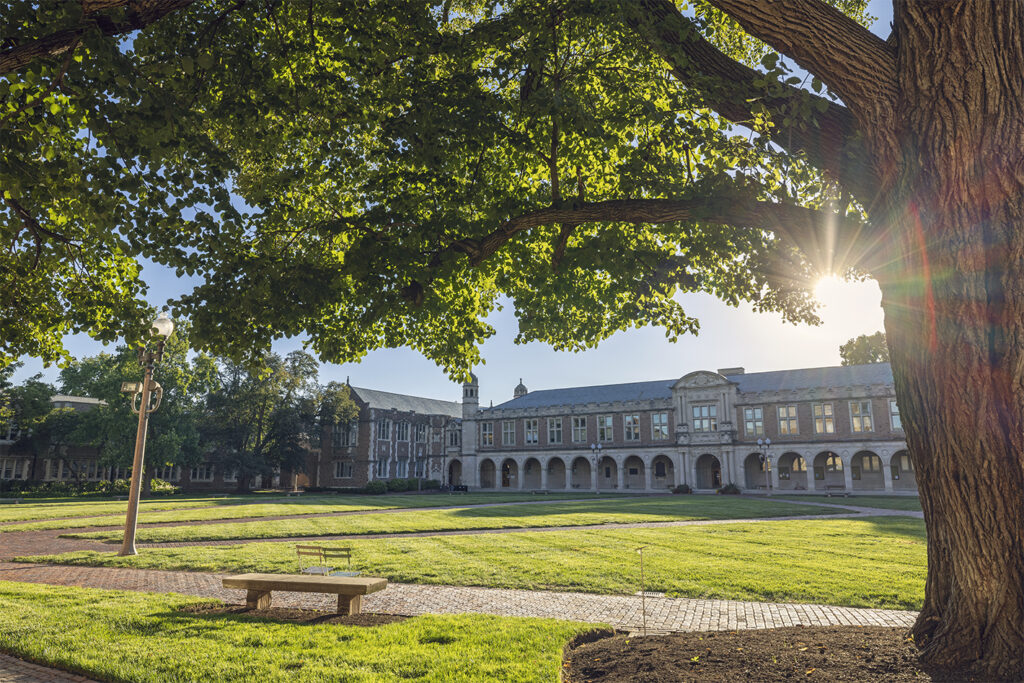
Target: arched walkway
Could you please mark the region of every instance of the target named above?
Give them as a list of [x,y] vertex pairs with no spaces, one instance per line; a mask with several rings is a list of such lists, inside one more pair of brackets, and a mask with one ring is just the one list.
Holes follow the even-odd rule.
[[893,454],[890,460],[890,466],[893,483],[893,489],[903,491],[917,491],[916,476],[908,451],[904,450]]
[[845,478],[842,460],[838,454],[830,451],[825,451],[817,455],[814,460],[813,470],[814,476],[814,490],[825,490],[829,487],[840,487],[845,490]]
[[764,463],[761,462],[761,453],[751,453],[744,459],[745,488],[750,490],[767,489],[767,484]]
[[598,466],[598,479],[599,489],[604,490],[608,490],[617,488],[618,482],[618,466],[614,459],[609,456],[604,456],[601,460]]
[[462,485],[462,463],[458,460],[452,460],[449,465],[448,470],[448,484],[452,486]]
[[540,462],[535,458],[531,457],[525,461],[523,468],[523,484],[524,488],[532,490],[537,490],[541,489],[542,479]]
[[876,454],[869,451],[862,451],[854,455],[851,461],[852,490],[884,490],[885,486],[881,458]]
[[807,468],[805,459],[797,453],[787,452],[782,455],[777,462],[778,480],[778,490],[804,490],[808,489]]
[[671,459],[664,455],[658,455],[653,459],[651,464],[652,470],[652,477],[651,484],[653,489],[663,489],[675,487],[675,479],[674,466]]
[[629,456],[625,461],[623,465],[624,469],[624,485],[626,489],[635,490],[644,490],[646,487],[646,480],[645,467],[642,459],[636,456]]
[[716,489],[722,487],[721,472],[721,464],[716,456],[709,454],[703,454],[698,459],[696,463],[696,489]]
[[492,489],[496,488],[496,468],[494,462],[489,459],[484,459],[480,465],[480,487],[484,489]]
[[566,489],[566,468],[564,463],[561,458],[555,457],[551,457],[547,463],[548,472],[547,479],[547,488],[551,490]]
[[515,460],[509,458],[502,463],[501,470],[501,477],[500,488],[518,488],[519,479],[518,478],[518,465]]
[[577,457],[572,462],[570,475],[572,488],[588,490],[592,488],[592,480],[591,465],[587,458],[583,457]]

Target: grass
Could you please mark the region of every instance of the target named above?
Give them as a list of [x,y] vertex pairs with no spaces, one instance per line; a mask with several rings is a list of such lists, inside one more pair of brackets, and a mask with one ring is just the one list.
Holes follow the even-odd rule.
[[572,636],[595,627],[574,622],[469,615],[425,616],[371,628],[325,624],[301,624],[277,622],[238,615],[181,613],[181,608],[209,601],[170,594],[149,594],[0,582],[0,651],[106,681],[322,681],[371,682],[408,680],[423,681],[557,681],[562,647]]
[[834,497],[829,497],[821,495],[801,495],[791,497],[790,500],[806,500],[810,503],[826,502],[835,504],[908,511],[921,511],[921,506],[918,496],[871,496],[853,495],[848,498]]
[[[396,494],[384,496],[352,495],[309,495],[296,499],[285,499],[280,495],[241,495],[218,499],[202,498],[174,501],[165,498],[141,501],[140,523],[179,522],[287,515],[320,514],[336,512],[458,505],[466,505],[537,501],[539,496],[531,494],[475,493],[456,496],[436,493],[432,494]],[[0,522],[26,522],[23,524],[0,526],[0,532],[103,526],[115,524],[126,512],[127,502],[102,501],[93,503],[53,502],[42,505],[13,505],[0,507]],[[596,494],[567,493],[554,495],[558,499],[586,499]]]
[[[370,534],[591,525],[595,524],[742,518],[833,513],[833,509],[752,498],[693,496],[675,496],[655,498],[619,498],[559,503],[367,514],[345,516],[172,527],[143,528],[138,531],[137,541],[153,543]],[[65,536],[119,542],[123,533],[119,530],[69,534]]]
[[[343,542],[354,549],[354,566],[365,574],[411,583],[577,591],[610,594],[631,594],[639,589],[637,547],[645,545],[646,588],[676,596],[782,602],[822,603],[864,607],[919,609],[922,603],[926,569],[925,529],[922,520],[902,517],[880,517],[851,520],[807,520],[643,529],[590,530],[357,540]],[[145,549],[136,557],[120,557],[107,553],[87,552],[19,559],[64,564],[221,572],[296,572],[294,543],[253,543],[236,545]]]

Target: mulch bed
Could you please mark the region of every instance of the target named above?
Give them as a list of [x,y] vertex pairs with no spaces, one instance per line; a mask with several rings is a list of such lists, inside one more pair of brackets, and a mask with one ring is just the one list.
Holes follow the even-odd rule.
[[566,649],[563,671],[564,679],[570,683],[605,681],[644,683],[676,681],[698,682],[745,681],[919,681],[932,679],[917,666],[917,650],[906,629],[875,627],[792,627],[778,629],[688,633],[643,637],[613,636]]
[[340,615],[336,613],[312,610],[283,608],[249,609],[243,606],[227,605],[197,605],[182,609],[183,612],[201,615],[235,615],[267,620],[307,624],[333,624],[371,627],[403,621],[409,617],[387,614],[362,613],[354,615]]

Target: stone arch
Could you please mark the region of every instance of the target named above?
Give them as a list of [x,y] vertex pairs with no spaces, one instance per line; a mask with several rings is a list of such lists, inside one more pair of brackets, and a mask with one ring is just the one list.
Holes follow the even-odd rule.
[[542,488],[542,471],[541,464],[538,459],[534,457],[530,457],[525,462],[523,466],[523,488],[531,490],[538,490]]
[[618,485],[618,465],[614,458],[610,456],[605,456],[600,459],[598,466],[598,488],[603,490],[606,489],[615,489]]
[[571,466],[571,470],[569,474],[571,487],[574,489],[590,489],[592,486],[592,470],[590,461],[585,457],[580,456],[573,459]]
[[875,452],[865,450],[855,454],[851,461],[852,490],[885,490],[882,459]]
[[695,465],[696,473],[696,484],[694,488],[701,489],[714,489],[722,487],[721,463],[717,457],[711,454],[703,454],[697,460]]
[[547,471],[547,489],[552,490],[565,489],[567,481],[566,479],[567,473],[564,461],[559,457],[551,457],[545,464]]
[[494,462],[489,458],[481,461],[480,466],[480,487],[484,489],[492,489],[497,488],[496,471],[496,467]]
[[645,465],[642,459],[636,455],[632,455],[627,457],[623,463],[623,479],[625,488],[631,490],[644,490],[646,487],[646,478]]
[[461,461],[457,459],[453,459],[449,464],[448,469],[448,484],[451,486],[457,486],[462,484],[462,465]]
[[916,476],[913,465],[907,450],[900,450],[892,455],[890,459],[890,467],[892,478],[893,490],[904,491],[917,491]]
[[761,460],[762,454],[756,452],[748,454],[744,461],[745,488],[750,490],[767,489],[768,485],[764,463]]
[[778,490],[805,490],[809,488],[807,465],[806,461],[800,454],[793,452],[782,453],[776,464],[778,475]]
[[845,489],[845,483],[844,464],[841,458],[837,453],[830,451],[824,451],[815,456],[813,463],[813,478],[815,490],[825,490],[829,487],[840,487]]
[[663,454],[658,454],[651,462],[651,486],[655,489],[663,489],[675,487],[675,478],[674,465],[671,458]]
[[506,458],[502,463],[501,467],[500,482],[500,488],[519,488],[519,465],[513,458]]

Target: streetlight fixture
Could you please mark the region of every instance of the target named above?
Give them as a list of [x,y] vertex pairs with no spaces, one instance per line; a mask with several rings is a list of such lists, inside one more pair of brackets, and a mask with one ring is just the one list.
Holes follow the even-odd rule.
[[768,454],[768,450],[771,446],[771,442],[770,438],[759,438],[757,442],[760,452],[760,459],[764,466],[766,483],[766,493],[769,498],[771,495],[771,481],[769,472],[771,464],[770,455]]
[[121,391],[132,394],[132,410],[139,415],[130,489],[123,542],[119,556],[138,555],[135,544],[138,511],[143,472],[144,453],[149,414],[155,411],[160,405],[163,391],[161,386],[153,380],[154,365],[162,360],[166,339],[172,334],[174,327],[173,321],[165,313],[161,313],[151,324],[150,335],[155,342],[155,348],[151,349],[145,342],[138,347],[138,363],[144,370],[144,378],[142,382],[124,382]]

